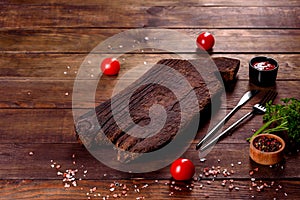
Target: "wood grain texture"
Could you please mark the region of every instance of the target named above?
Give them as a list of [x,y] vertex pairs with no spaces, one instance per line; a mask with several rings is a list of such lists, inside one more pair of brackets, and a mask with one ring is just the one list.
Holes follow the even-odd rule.
[[[0,115],[1,119],[0,124],[1,137],[0,144],[19,143],[38,144],[41,143],[53,143],[57,144],[62,143],[78,143],[77,139],[75,136],[73,115],[71,109],[16,109],[0,109]],[[234,131],[232,135],[221,141],[221,143],[244,143],[246,138],[252,136],[252,129],[258,129],[262,124],[262,116],[256,116],[256,117],[242,124],[238,129]],[[211,120],[205,120],[205,123],[201,124],[199,128],[198,134],[195,138],[197,142],[207,132],[208,128],[218,121],[220,117],[218,115],[224,115],[224,111],[222,109],[219,113],[215,114]],[[235,114],[224,127],[223,130],[249,111],[249,109],[244,109]],[[253,100],[246,106],[249,107],[256,102]],[[231,102],[237,101],[237,98]],[[50,119],[51,123],[48,123]],[[10,125],[14,123],[14,126]],[[227,112],[229,112],[228,108]]]
[[[90,52],[99,44],[110,37],[128,29],[115,29],[81,28],[77,29],[69,28],[43,28],[33,29],[27,28],[29,29],[0,29],[0,51],[4,53],[6,52],[17,53],[26,53],[30,52],[39,53],[82,53],[87,54]],[[248,53],[300,53],[300,33],[298,29],[212,29],[176,29],[173,31],[177,31],[190,37],[189,40],[195,40],[199,34],[204,31],[210,31],[216,37],[216,43],[213,49],[213,53],[243,53],[241,52]],[[195,43],[195,49],[191,48],[185,39],[179,38],[171,38],[166,35],[160,38],[169,45],[169,49],[179,49],[175,52],[188,52],[197,53],[197,47]],[[123,53],[123,49],[119,47],[120,44],[111,44],[111,48],[118,49]],[[109,48],[99,51],[98,53],[103,52],[108,53],[110,52]],[[180,40],[180,46],[178,46],[178,40]],[[134,44],[134,39],[132,39],[132,44]],[[137,37],[136,40],[141,39]],[[163,51],[155,51],[159,52]]]
[[[183,6],[192,7],[232,7],[251,7],[255,6],[282,7],[286,7],[299,6],[299,2],[296,0],[289,0],[288,3],[280,1],[274,0],[267,0],[263,1],[259,0],[251,0],[246,2],[242,0],[229,1],[223,0],[196,0],[198,1],[192,0],[187,0],[183,2],[179,0],[164,0],[157,2],[158,1],[145,0],[142,2],[138,2],[135,0],[126,0],[127,4],[133,4],[133,3],[137,6],[154,6],[169,5],[181,7]],[[83,2],[79,0],[72,0],[72,2],[64,1],[50,0],[46,2],[41,2],[38,0],[27,0],[25,4],[38,6],[39,5],[47,5],[49,6],[58,4],[65,5],[77,5],[79,6],[101,4],[104,5],[110,5],[111,3],[104,0],[87,0]],[[25,1],[15,0],[3,0],[0,4],[13,5],[22,5]],[[120,0],[115,0],[115,2],[121,5],[126,4]]]
[[[248,62],[253,56],[264,55],[272,57],[279,61],[280,66],[276,88],[279,93],[275,103],[279,103],[279,99],[285,97],[296,97],[300,100],[299,91],[300,35],[299,0],[280,1],[276,0],[237,0],[233,1],[221,0],[166,0],[154,1],[150,0],[138,1],[74,0],[70,1],[58,0],[41,1],[37,0],[1,0],[0,5],[0,191],[0,199],[48,199],[52,200],[71,199],[101,199],[105,195],[110,195],[110,199],[114,199],[113,192],[109,192],[109,185],[115,181],[127,184],[130,189],[127,197],[119,199],[135,199],[143,195],[146,199],[217,199],[298,199],[300,195],[299,153],[294,155],[285,155],[285,162],[273,167],[259,165],[250,160],[248,152],[249,145],[244,139],[252,134],[251,129],[256,129],[262,125],[262,116],[257,116],[245,122],[228,137],[219,142],[207,156],[205,162],[200,162],[198,154],[194,149],[196,143],[208,131],[209,121],[201,126],[193,144],[183,156],[192,160],[196,166],[196,176],[206,167],[219,166],[235,171],[227,180],[233,179],[235,186],[239,187],[239,191],[228,191],[228,185],[224,188],[220,185],[224,177],[219,175],[213,182],[211,177],[205,177],[201,182],[195,182],[192,190],[187,189],[184,183],[175,182],[184,188],[181,192],[169,185],[171,178],[168,166],[155,172],[139,174],[121,172],[111,169],[93,158],[87,150],[76,141],[71,107],[73,83],[80,66],[87,54],[97,45],[113,35],[129,29],[146,27],[169,28],[188,35],[193,41],[201,31],[211,31],[217,40],[212,53],[212,57],[225,56],[241,59],[241,65],[238,81],[233,91],[227,92],[227,106],[220,111],[230,111],[245,91],[251,89],[262,89],[248,83]],[[97,104],[110,98],[114,85],[127,72],[132,70],[124,80],[127,85],[142,74],[154,63],[168,55],[157,50],[145,53],[135,52],[121,57],[122,68],[118,77],[102,77],[96,98]],[[52,159],[61,165],[60,171],[78,168],[77,178],[83,178],[76,187],[64,188],[61,176],[57,176],[57,170],[50,167]],[[225,127],[245,114],[262,97],[260,93],[235,114]],[[274,188],[265,187],[263,192],[257,192],[255,187],[250,192],[251,176],[259,184],[274,182]],[[95,79],[99,75],[86,66],[87,76],[82,81]],[[179,46],[184,51],[186,41],[174,38],[170,43]],[[249,175],[249,171],[257,167],[259,169],[253,176]],[[88,194],[93,187],[97,187],[96,193]],[[140,189],[140,193],[134,192],[134,184]],[[88,102],[82,107],[94,105],[94,102]],[[221,118],[218,112],[213,119]],[[186,53],[196,53],[196,48]],[[102,193],[99,198],[92,195]],[[145,60],[150,66],[143,65]],[[150,185],[146,188],[141,188],[146,184]],[[84,176],[84,169],[89,171]],[[141,68],[133,68],[139,64]],[[119,43],[113,48],[119,48]],[[206,182],[211,180],[211,186]]]
[[[74,80],[81,65],[82,65],[87,54],[46,54],[22,53],[18,54],[10,53],[0,54],[0,79],[10,80],[11,79],[26,79],[30,78],[49,79],[54,80],[58,79],[69,80]],[[128,78],[135,79],[141,74],[145,72],[150,66],[158,61],[158,60],[166,58],[172,58],[176,56],[169,54],[126,54],[119,57],[122,67],[119,76],[114,78],[118,80],[126,73]],[[300,72],[299,68],[300,58],[298,54],[263,54],[264,56],[271,57],[277,60],[280,67],[277,79],[280,80],[297,80],[300,76]],[[222,56],[239,59],[241,62],[241,66],[238,75],[240,80],[248,80],[248,64],[250,59],[261,54],[215,54],[211,57],[218,57]],[[127,73],[130,69],[133,73]],[[148,65],[143,65],[145,61]],[[100,63],[96,63],[95,65],[100,65]],[[67,75],[63,73],[67,71]],[[82,66],[88,68],[88,66]]]
[[[261,199],[267,196],[271,198],[282,199],[297,199],[300,195],[299,191],[300,183],[299,181],[282,180],[274,180],[274,185],[270,188],[266,188],[261,193],[254,190],[249,192],[250,181],[236,180],[233,184],[239,187],[239,191],[229,191],[228,187],[222,187],[221,184],[222,181],[218,180],[209,185],[205,181],[192,183],[194,184],[191,190],[185,186],[190,186],[191,183],[175,183],[173,187],[171,185],[169,180],[162,180],[157,183],[153,180],[116,180],[120,183],[125,184],[129,189],[127,198],[123,196],[119,199],[133,199],[144,196],[146,199],[167,200],[171,199],[178,200],[189,198],[187,199],[249,199],[253,198],[257,199]],[[27,200],[36,198],[40,199],[57,200],[63,199],[70,200],[86,199],[89,197],[92,199],[101,199],[108,194],[113,200],[113,194],[117,194],[123,190],[118,189],[113,192],[109,192],[110,185],[114,181],[104,181],[88,180],[80,181],[78,186],[76,187],[64,189],[61,182],[56,180],[0,180],[0,187],[2,192],[0,198],[2,200],[11,199],[9,198]],[[94,188],[96,186],[96,191],[90,194],[90,189]],[[180,187],[182,191],[175,190],[174,186]],[[272,180],[263,181],[264,183],[271,184]],[[139,193],[134,191],[135,189],[134,184],[139,189]],[[282,186],[282,189],[279,189],[277,193],[278,185]],[[147,188],[141,188],[147,184]],[[204,186],[200,189],[201,184]],[[164,184],[168,182],[168,186]],[[39,187],[39,191],[35,189]]]
[[[39,80],[31,79],[29,80],[0,80],[0,92],[5,95],[0,100],[0,108],[72,108],[72,94],[74,81],[70,80]],[[118,80],[112,78],[101,80],[98,86],[95,96],[95,102],[84,101],[80,100],[77,104],[78,107],[80,102],[80,108],[89,108],[94,107],[95,104],[99,104],[108,99],[113,95],[112,90]],[[298,91],[299,81],[278,80],[275,87],[279,94],[277,98],[291,97],[293,96],[299,99],[299,95]],[[229,102],[235,100],[229,98],[236,98],[235,104],[244,92],[250,89],[263,89],[249,83],[249,81],[244,81],[242,80],[237,82],[232,92],[227,94],[228,102],[228,108],[231,108],[234,104]],[[87,88],[96,83],[93,81],[81,80],[83,88]],[[123,80],[124,87],[133,81],[129,79]]]
[[[13,144],[0,144],[1,153],[0,168],[0,179],[62,179],[62,177],[58,176],[56,168],[51,168],[51,159],[62,167],[58,170],[63,172],[68,169],[78,169],[77,178],[101,180],[130,179],[137,179],[141,178],[148,179],[170,179],[169,165],[166,162],[166,167],[153,172],[139,174],[117,171],[104,165],[93,157],[84,147],[79,144],[24,144],[17,143]],[[211,152],[206,157],[206,162],[200,162],[198,156],[195,152],[194,148],[190,148],[183,156],[184,157],[193,160],[198,175],[203,172],[203,168],[220,165],[222,169],[234,170],[234,173],[225,178],[243,179],[249,180],[251,178],[248,172],[258,167],[259,171],[254,173],[253,177],[260,179],[276,178],[277,179],[300,179],[300,174],[298,170],[298,158],[294,155],[287,155],[284,163],[273,167],[259,165],[250,160],[249,155],[249,144],[245,141],[244,143],[236,144],[217,144]],[[221,174],[214,179],[222,181],[225,177]],[[213,178],[211,177],[204,177],[205,180]],[[29,156],[29,152],[33,152],[33,156]],[[84,176],[85,170],[89,172]],[[239,166],[237,162],[243,163]],[[102,151],[104,156],[106,151]],[[221,159],[219,164],[217,159]],[[231,167],[232,163],[236,167]],[[75,159],[72,158],[75,153]],[[77,163],[72,164],[74,160]]]
[[299,11],[299,5],[292,7],[274,7],[264,6],[265,4],[258,3],[252,7],[219,7],[197,6],[196,3],[188,3],[165,1],[153,5],[151,1],[144,3],[139,3],[135,1],[131,3],[120,1],[110,1],[90,2],[86,4],[54,1],[50,3],[15,3],[1,4],[1,19],[0,24],[4,27],[14,27],[18,28],[35,27],[127,27],[125,28],[144,27],[173,27],[171,28],[182,27],[230,28],[237,27],[248,28],[252,27],[269,28],[294,28],[299,26],[299,19],[297,14]]
[[69,143],[76,143],[78,142],[75,135],[74,128],[74,123],[71,109],[2,109],[0,112],[0,116],[2,120],[0,122],[0,133],[1,131],[0,142],[3,143]]

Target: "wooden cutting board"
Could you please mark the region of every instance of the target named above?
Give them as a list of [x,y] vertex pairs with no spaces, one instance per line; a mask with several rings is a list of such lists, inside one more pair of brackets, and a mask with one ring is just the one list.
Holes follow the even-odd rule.
[[[140,153],[145,153],[154,151],[163,147],[171,141],[177,134],[186,134],[184,130],[191,125],[191,123],[199,113],[203,113],[210,108],[213,98],[217,98],[224,89],[222,82],[227,86],[235,80],[240,65],[240,61],[236,59],[222,57],[212,58],[217,67],[215,71],[202,72],[193,66],[203,65],[203,61],[195,60],[165,59],[161,60],[142,76],[132,84],[122,91],[85,114],[78,118],[75,123],[76,133],[84,145],[89,148],[97,148],[98,145],[113,143],[120,153],[117,160],[124,162],[134,159]],[[152,123],[164,114],[166,114],[163,126],[158,122]],[[162,106],[164,111],[159,110],[149,111],[153,105],[158,105]],[[152,131],[137,131],[150,125]],[[195,104],[192,94],[195,94],[197,108],[190,106]],[[170,82],[175,88],[166,87]],[[189,87],[185,87],[184,81],[188,81]],[[123,111],[128,108],[129,114]],[[135,129],[137,124],[141,129]],[[217,79],[218,74],[221,80]],[[128,104],[124,105],[127,100]],[[95,110],[96,112],[96,121],[95,118]],[[172,90],[176,90],[175,94]],[[178,74],[181,78],[178,79]]]

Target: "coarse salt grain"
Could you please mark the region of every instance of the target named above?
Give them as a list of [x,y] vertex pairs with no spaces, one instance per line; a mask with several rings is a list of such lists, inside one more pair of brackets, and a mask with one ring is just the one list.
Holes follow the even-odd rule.
[[66,71],[63,72],[66,76],[67,72]]
[[68,96],[70,94],[67,92],[65,92],[65,96]]
[[34,154],[31,150],[31,152],[29,152],[29,155],[32,156]]
[[65,188],[69,188],[70,186],[70,184],[66,183],[64,185]]
[[75,188],[77,186],[77,182],[75,181],[73,181],[72,184]]
[[200,162],[205,162],[206,160],[206,158],[202,158],[201,157]]

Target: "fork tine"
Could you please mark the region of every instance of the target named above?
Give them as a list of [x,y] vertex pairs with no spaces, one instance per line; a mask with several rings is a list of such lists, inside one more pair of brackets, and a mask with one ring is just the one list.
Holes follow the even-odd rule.
[[259,103],[260,105],[264,105],[267,99],[268,99],[271,92],[271,90],[268,90],[263,97]]
[[268,91],[263,98],[259,104],[263,106],[267,105],[265,104],[268,103],[269,101],[273,101],[277,95],[278,93],[276,91],[272,90],[268,90]]
[[278,93],[276,91],[272,91],[272,93],[271,97],[267,103],[270,101],[272,101],[273,102],[276,97]]

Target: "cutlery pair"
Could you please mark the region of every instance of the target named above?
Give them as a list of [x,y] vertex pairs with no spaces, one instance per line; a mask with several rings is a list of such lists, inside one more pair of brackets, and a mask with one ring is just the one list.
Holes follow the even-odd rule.
[[209,143],[204,146],[202,146],[206,141],[213,137],[216,133],[226,121],[228,121],[231,116],[242,106],[260,91],[256,90],[252,90],[247,92],[242,96],[242,97],[236,106],[213,128],[209,131],[201,141],[196,145],[196,150],[200,149],[200,151],[204,151],[205,150],[213,144],[221,137],[225,135],[233,129],[237,127],[240,123],[248,117],[253,115],[264,114],[266,111],[265,105],[270,101],[273,101],[277,95],[277,92],[270,90],[269,89],[260,102],[256,104],[252,107],[252,111],[249,112],[233,124],[220,134],[212,139]]

